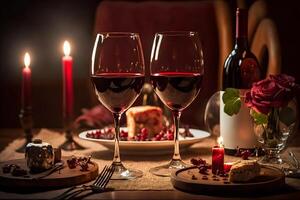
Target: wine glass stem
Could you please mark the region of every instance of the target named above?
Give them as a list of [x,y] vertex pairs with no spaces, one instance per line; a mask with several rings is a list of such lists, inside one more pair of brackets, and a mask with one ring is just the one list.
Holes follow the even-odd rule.
[[120,163],[121,161],[120,157],[119,142],[120,125],[120,122],[121,114],[117,113],[113,113],[115,128],[115,143],[114,147],[115,145],[114,152],[113,163]]
[[173,158],[171,159],[176,160],[181,160],[180,152],[179,147],[179,138],[178,140],[179,132],[179,125],[181,113],[180,111],[173,111],[173,117],[175,126],[174,141],[174,151]]

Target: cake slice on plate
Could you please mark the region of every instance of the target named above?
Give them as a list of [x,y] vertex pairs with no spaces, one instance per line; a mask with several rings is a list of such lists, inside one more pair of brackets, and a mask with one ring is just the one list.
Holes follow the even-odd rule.
[[148,131],[148,137],[152,137],[163,129],[163,115],[162,111],[160,107],[152,106],[139,106],[135,107],[131,107],[126,113],[127,122],[128,134],[129,137],[133,137],[140,132],[142,128],[146,128]]
[[239,162],[238,162],[231,167],[229,174],[229,180],[232,182],[246,182],[260,175],[260,166],[257,162],[256,160],[243,160]]

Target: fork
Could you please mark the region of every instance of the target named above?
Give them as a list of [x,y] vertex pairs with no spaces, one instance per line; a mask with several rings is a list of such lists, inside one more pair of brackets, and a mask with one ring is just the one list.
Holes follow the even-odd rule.
[[54,198],[53,199],[53,200],[57,200],[75,197],[77,195],[84,191],[91,190],[93,191],[91,192],[97,193],[104,192],[107,185],[114,171],[115,167],[116,166],[112,165],[109,167],[106,165],[101,172],[97,177],[93,184],[89,185],[85,185],[77,186],[72,187],[64,192],[60,195]]
[[292,159],[293,160],[293,164],[292,164],[296,169],[300,169],[300,164],[294,153],[291,151],[289,151],[289,155]]

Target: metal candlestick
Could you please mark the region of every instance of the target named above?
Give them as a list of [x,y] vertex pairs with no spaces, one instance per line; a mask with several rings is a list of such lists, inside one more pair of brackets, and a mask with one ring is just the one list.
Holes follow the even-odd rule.
[[86,148],[83,147],[75,141],[74,142],[73,135],[73,125],[71,117],[64,117],[64,125],[65,135],[66,141],[62,144],[60,146],[61,149],[68,151],[77,150],[81,150]]
[[16,150],[17,152],[24,153],[25,151],[26,145],[31,142],[32,142],[33,135],[32,134],[33,120],[32,113],[32,109],[29,105],[29,107],[22,108],[19,115],[20,122],[25,134],[25,140],[26,138],[25,144],[23,144],[20,148]]

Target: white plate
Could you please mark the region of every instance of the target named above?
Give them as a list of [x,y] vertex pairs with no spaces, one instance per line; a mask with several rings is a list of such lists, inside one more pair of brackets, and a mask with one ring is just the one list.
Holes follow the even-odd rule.
[[[174,144],[173,140],[169,140],[165,141],[120,141],[120,148],[121,154],[134,155],[155,155],[172,153],[174,148]],[[189,129],[190,131],[194,136],[195,137],[188,137],[184,138],[180,136],[179,137],[180,145],[180,149],[183,150],[196,143],[201,141],[201,140],[210,136],[210,133],[207,132],[202,130],[196,129]],[[93,130],[92,130],[81,132],[79,135],[80,138],[86,140],[98,142],[107,148],[112,151],[114,150],[114,140],[100,139],[90,138],[86,137],[87,132],[96,131],[97,129]],[[126,128],[121,128],[122,131],[122,129],[126,131],[128,129]],[[180,131],[184,131],[184,129],[180,128]]]

